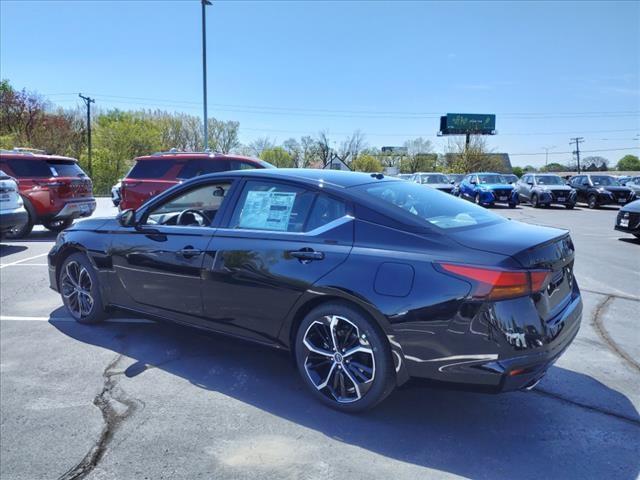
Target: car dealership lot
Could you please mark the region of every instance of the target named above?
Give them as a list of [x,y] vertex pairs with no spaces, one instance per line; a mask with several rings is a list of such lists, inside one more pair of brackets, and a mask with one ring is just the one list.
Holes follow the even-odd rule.
[[[120,479],[137,478],[411,478],[636,478],[640,472],[640,335],[636,326],[640,301],[640,240],[612,230],[617,208],[567,210],[563,208],[535,209],[523,205],[517,209],[495,208],[496,213],[527,222],[570,229],[576,248],[575,272],[584,296],[583,326],[576,340],[534,391],[495,396],[417,388],[402,388],[371,412],[353,417],[326,409],[306,393],[286,354],[234,340],[118,315],[102,326],[82,326],[69,319],[56,293],[48,289],[46,255],[56,236],[38,227],[26,240],[1,242],[0,392],[1,400],[0,475],[3,479],[68,478]],[[108,199],[99,199],[97,215],[116,214]]]

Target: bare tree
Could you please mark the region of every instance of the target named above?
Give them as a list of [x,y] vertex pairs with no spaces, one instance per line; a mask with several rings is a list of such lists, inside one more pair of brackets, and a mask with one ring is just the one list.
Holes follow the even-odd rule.
[[212,150],[224,153],[228,153],[239,146],[240,144],[238,137],[239,126],[239,122],[235,121],[222,121],[212,118],[208,120],[209,130],[209,140]]
[[366,146],[365,138],[363,133],[359,130],[356,130],[351,136],[346,138],[341,144],[339,153],[339,157],[344,161],[348,163],[356,159],[361,152]]
[[317,142],[310,136],[303,136],[300,140],[301,156],[301,160],[298,166],[301,168],[308,168],[319,156],[319,150]]
[[273,148],[276,144],[268,137],[259,137],[249,144],[248,146],[252,154],[257,157],[261,157],[260,156],[264,150]]
[[330,141],[328,135],[326,131],[321,131],[318,135],[316,142],[317,147],[318,151],[318,158],[323,162],[323,167],[327,165],[331,158],[331,152]]
[[436,166],[437,155],[432,153],[433,147],[432,142],[421,137],[405,141],[403,146],[407,149],[407,153],[401,162],[401,170],[404,173],[414,173],[418,171],[427,171],[434,170]]
[[472,135],[468,146],[464,137],[450,137],[447,152],[444,158],[445,162],[445,166],[450,172],[457,173],[467,173],[475,171],[485,171],[500,170],[502,167],[502,162],[487,148],[486,141],[480,135]]
[[294,138],[289,138],[283,142],[283,147],[290,156],[294,166],[297,168],[301,168],[302,158],[302,152],[301,147],[298,141]]

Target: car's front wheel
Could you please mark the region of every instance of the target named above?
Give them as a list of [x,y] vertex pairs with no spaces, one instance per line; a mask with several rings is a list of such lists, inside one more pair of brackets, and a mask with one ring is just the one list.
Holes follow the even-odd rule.
[[594,194],[590,194],[592,195],[589,195],[587,203],[588,204],[588,208],[593,209],[597,208],[598,207],[597,198]]
[[531,198],[531,204],[533,208],[537,208],[541,205],[539,203],[537,194],[533,194]]
[[298,329],[295,341],[295,357],[298,369],[305,383],[314,396],[326,404],[336,409],[347,412],[359,412],[373,407],[389,395],[395,387],[395,369],[390,347],[383,333],[371,318],[349,305],[337,302],[320,305],[306,316]]
[[74,253],[65,259],[59,271],[59,288],[63,302],[68,311],[74,319],[81,323],[92,324],[102,321],[105,317],[105,311],[100,292],[97,275],[88,258],[83,253]]

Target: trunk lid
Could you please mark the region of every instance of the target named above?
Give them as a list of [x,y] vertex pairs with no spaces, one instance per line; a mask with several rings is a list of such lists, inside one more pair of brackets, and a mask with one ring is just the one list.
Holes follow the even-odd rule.
[[574,261],[574,247],[568,231],[554,228],[531,225],[515,221],[509,221],[450,234],[455,241],[463,246],[477,250],[506,255],[517,261],[524,269],[531,270],[545,269],[551,271],[551,279],[544,291],[533,295],[533,299],[540,314],[545,320],[552,317],[570,301],[574,283],[573,267]]

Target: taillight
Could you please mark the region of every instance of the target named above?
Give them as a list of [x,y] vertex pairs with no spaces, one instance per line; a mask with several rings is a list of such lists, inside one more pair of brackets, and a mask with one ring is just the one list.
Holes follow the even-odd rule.
[[474,282],[474,289],[472,295],[473,299],[496,300],[525,296],[539,292],[545,288],[551,276],[551,272],[544,270],[505,270],[455,264],[441,263],[440,267],[445,271]]

